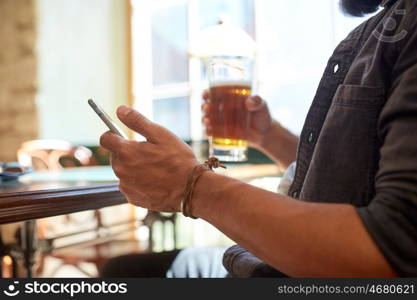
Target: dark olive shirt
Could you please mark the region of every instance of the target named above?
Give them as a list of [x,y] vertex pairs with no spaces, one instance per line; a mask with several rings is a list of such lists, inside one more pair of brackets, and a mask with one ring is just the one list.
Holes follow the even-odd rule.
[[[290,196],[303,201],[333,203],[348,203],[354,205],[366,229],[388,261],[400,276],[417,276],[417,0],[398,0],[389,2],[385,9],[356,28],[335,50],[329,61],[306,119],[300,138],[295,176],[289,191]],[[224,261],[226,269],[233,270],[240,261],[232,249],[225,254]]]

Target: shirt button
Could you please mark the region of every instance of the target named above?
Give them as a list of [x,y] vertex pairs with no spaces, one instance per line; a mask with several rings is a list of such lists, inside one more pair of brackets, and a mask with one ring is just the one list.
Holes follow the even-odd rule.
[[335,64],[333,68],[334,75],[335,74],[339,71],[339,68],[340,70],[339,64]]
[[298,196],[298,191],[294,191],[292,194],[293,199],[294,198],[297,198]]
[[311,132],[308,134],[308,138],[307,139],[308,143],[312,143],[314,140],[314,134],[315,133]]

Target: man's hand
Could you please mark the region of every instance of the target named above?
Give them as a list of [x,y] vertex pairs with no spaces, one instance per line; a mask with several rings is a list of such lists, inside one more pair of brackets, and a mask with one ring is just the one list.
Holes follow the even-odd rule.
[[[250,123],[247,136],[250,146],[254,147],[263,152],[284,169],[286,169],[295,159],[299,138],[283,127],[278,122],[273,120],[266,103],[260,96],[251,96],[246,99],[245,104],[245,109],[250,112]],[[211,105],[208,91],[204,91],[203,96],[204,102],[202,106],[203,116],[202,120],[205,126],[207,136],[212,136],[211,110]]]
[[112,167],[116,175],[120,180],[120,191],[124,193],[130,203],[153,210],[169,212],[175,212],[180,211],[180,205],[188,175],[198,163],[189,146],[165,128],[148,120],[138,112],[125,106],[120,106],[117,111],[118,118],[128,127],[146,138],[147,142],[141,142],[130,140],[126,140],[110,132],[104,133],[100,139],[100,145],[112,152]]
[[[274,124],[268,108],[266,103],[261,97],[257,96],[251,96],[246,99],[245,104],[245,109],[251,114],[250,119],[250,123],[248,131],[248,140],[251,146],[256,148],[261,149],[264,143],[265,138],[267,135],[266,133],[271,129]],[[212,134],[211,114],[210,109],[211,106],[208,91],[203,91],[203,98],[204,102],[202,106],[203,116],[203,122],[205,126],[207,136],[211,136]]]

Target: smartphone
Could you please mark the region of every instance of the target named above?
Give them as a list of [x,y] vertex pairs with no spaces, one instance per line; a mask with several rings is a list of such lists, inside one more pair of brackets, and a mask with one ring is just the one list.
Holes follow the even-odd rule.
[[89,98],[88,103],[90,106],[110,130],[113,133],[125,139],[128,139],[127,135],[119,128],[104,110],[91,99],[90,100]]

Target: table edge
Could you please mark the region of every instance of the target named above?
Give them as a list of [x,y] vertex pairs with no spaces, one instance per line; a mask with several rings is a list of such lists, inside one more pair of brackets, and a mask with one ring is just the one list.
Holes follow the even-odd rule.
[[0,195],[0,224],[11,223],[66,214],[82,211],[101,208],[126,203],[126,200],[122,193],[119,191],[118,184],[101,184],[92,186],[83,186],[55,189],[23,192],[13,194],[9,193]]

